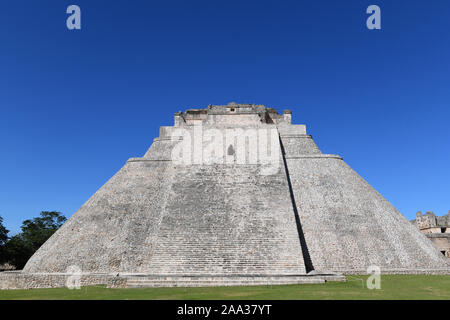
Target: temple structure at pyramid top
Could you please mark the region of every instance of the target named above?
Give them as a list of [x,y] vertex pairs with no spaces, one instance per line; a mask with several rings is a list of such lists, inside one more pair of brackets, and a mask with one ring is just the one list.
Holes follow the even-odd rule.
[[278,114],[277,110],[273,108],[269,108],[263,105],[249,104],[239,104],[232,102],[226,105],[210,105],[205,109],[188,109],[184,113],[180,111],[175,114],[175,126],[194,125],[199,123],[213,125],[257,125],[262,123],[267,124],[291,124],[291,110],[284,110],[282,114]]
[[322,153],[303,124],[292,124],[291,112],[287,110],[280,113],[263,105],[230,103],[226,105],[211,105],[203,109],[191,109],[174,114],[174,125],[160,127],[160,133],[143,157],[131,158],[34,254],[21,273],[0,273],[0,288],[16,288],[60,286],[70,270],[81,270],[85,284],[106,283],[112,286],[226,285],[247,284],[307,283],[343,279],[342,273],[364,274],[372,266],[380,267],[382,273],[450,273],[448,261],[423,234],[367,182],[346,164],[340,156]]

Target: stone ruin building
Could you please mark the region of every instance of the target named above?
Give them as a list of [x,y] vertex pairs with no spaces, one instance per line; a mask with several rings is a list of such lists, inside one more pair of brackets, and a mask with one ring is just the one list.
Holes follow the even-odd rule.
[[450,258],[450,209],[448,214],[443,216],[436,216],[433,212],[429,211],[424,215],[420,211],[416,213],[416,219],[411,221],[433,244],[445,257]]
[[174,125],[160,127],[160,133],[143,157],[132,158],[75,213],[30,259],[22,271],[0,273],[0,288],[62,287],[77,274],[83,285],[105,283],[111,287],[168,286],[199,286],[304,283],[322,283],[326,281],[344,281],[342,274],[365,274],[369,266],[379,266],[383,273],[450,273],[447,260],[420,231],[337,155],[322,153],[303,124],[291,124],[291,111],[285,110],[280,114],[274,109],[260,105],[231,103],[227,105],[211,105],[204,109],[192,109],[174,114]]

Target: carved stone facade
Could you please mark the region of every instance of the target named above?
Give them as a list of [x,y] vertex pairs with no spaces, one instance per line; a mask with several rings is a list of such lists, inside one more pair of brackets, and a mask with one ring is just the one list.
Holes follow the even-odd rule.
[[442,254],[448,258],[450,258],[450,209],[448,214],[443,216],[436,216],[432,211],[428,211],[424,216],[420,211],[416,213],[416,219],[411,221],[412,223],[416,225],[421,232],[424,233],[427,238],[431,240],[434,245]]

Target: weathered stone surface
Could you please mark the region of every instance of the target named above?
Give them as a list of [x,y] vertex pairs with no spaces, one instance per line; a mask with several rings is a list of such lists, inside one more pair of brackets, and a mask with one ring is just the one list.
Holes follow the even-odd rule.
[[32,273],[41,272],[65,272],[69,266],[78,266],[84,272],[104,273],[115,272],[139,272],[149,266],[154,237],[160,222],[174,169],[168,162],[160,161],[152,161],[138,162],[130,161],[82,206],[36,253],[29,261],[25,267],[24,272]]
[[264,176],[260,176],[256,165],[239,165],[219,166],[198,165],[176,167],[174,178],[165,208],[166,213],[163,218],[157,236],[157,243],[149,270],[159,274],[305,274],[305,268],[290,199],[289,191],[284,170],[280,170],[278,174]]
[[411,221],[413,225],[415,225],[433,244],[445,257],[450,258],[450,210],[447,215],[441,216],[435,216],[433,212],[429,211],[424,216],[420,211],[416,213],[416,219]]
[[[328,281],[336,281],[343,282],[347,280],[343,275],[332,275],[328,274],[322,275],[274,275],[268,276],[260,275],[246,276],[210,275],[192,276],[194,275],[183,276],[163,275],[133,274],[100,274],[90,273],[78,275],[76,282],[79,286],[105,285],[109,288],[132,288],[155,287],[194,287],[217,286],[271,285],[292,284],[317,284],[324,283]],[[26,273],[20,272],[4,272],[0,273],[0,290],[7,289],[22,289],[51,288],[64,287],[70,284],[74,286],[74,281],[69,279],[75,275],[67,273]]]
[[[58,286],[62,284],[66,270],[72,266],[80,267],[88,282],[110,283],[113,274],[120,273],[116,286],[126,286],[122,274],[129,274],[131,278],[138,274],[147,276],[147,285],[189,285],[189,277],[213,277],[193,280],[192,285],[214,285],[262,283],[294,283],[325,271],[329,273],[365,273],[369,266],[378,265],[384,273],[449,273],[447,261],[418,230],[337,155],[323,155],[303,125],[291,125],[291,112],[287,109],[281,116],[273,109],[258,105],[244,105],[232,103],[226,106],[210,106],[206,109],[193,109],[175,114],[173,127],[161,127],[160,134],[143,158],[132,158],[69,219],[33,256],[20,274],[0,273],[0,287],[25,287],[40,286]],[[193,151],[189,164],[174,161],[173,152],[180,142],[189,141],[176,132],[181,129],[195,137],[200,127],[204,130],[214,129],[224,139],[201,140],[211,148],[206,152],[190,141]],[[255,134],[265,130],[275,130],[275,146],[258,144],[258,148],[252,148]],[[274,156],[269,164],[259,158],[252,163],[253,155],[262,151]],[[215,161],[205,162],[212,147]],[[232,139],[226,138],[230,130],[238,130]],[[244,153],[245,163],[238,162]],[[137,286],[143,284],[134,278]]]
[[364,272],[371,265],[379,266],[383,269],[438,269],[447,267],[445,262],[441,255],[423,235],[410,224],[408,220],[343,161],[335,158],[300,158],[290,159],[287,155],[287,162],[297,204],[297,207],[314,268],[321,270],[332,270],[338,272],[349,272],[353,271]]
[[[69,277],[73,277],[73,274],[63,273],[27,273],[19,271],[14,272],[0,272],[0,290],[9,289],[25,289],[48,288],[52,288],[65,287],[70,281]],[[106,285],[109,287],[126,287],[127,283],[127,279],[114,274],[83,274],[79,276],[79,286]]]

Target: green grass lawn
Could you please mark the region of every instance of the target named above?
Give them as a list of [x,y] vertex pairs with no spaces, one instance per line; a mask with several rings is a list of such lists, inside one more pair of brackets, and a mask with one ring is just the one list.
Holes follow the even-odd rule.
[[207,299],[214,300],[251,299],[450,299],[450,276],[440,275],[384,275],[381,279],[381,290],[370,290],[366,288],[365,281],[368,276],[347,276],[347,283],[332,282],[323,284],[301,285],[263,286],[184,288],[110,289],[100,286],[93,286],[85,287],[79,290],[70,290],[66,288],[18,290],[0,290],[0,300],[11,299],[49,299],[53,300],[72,299],[95,299],[99,300],[108,299],[164,299],[168,300],[177,299]]

